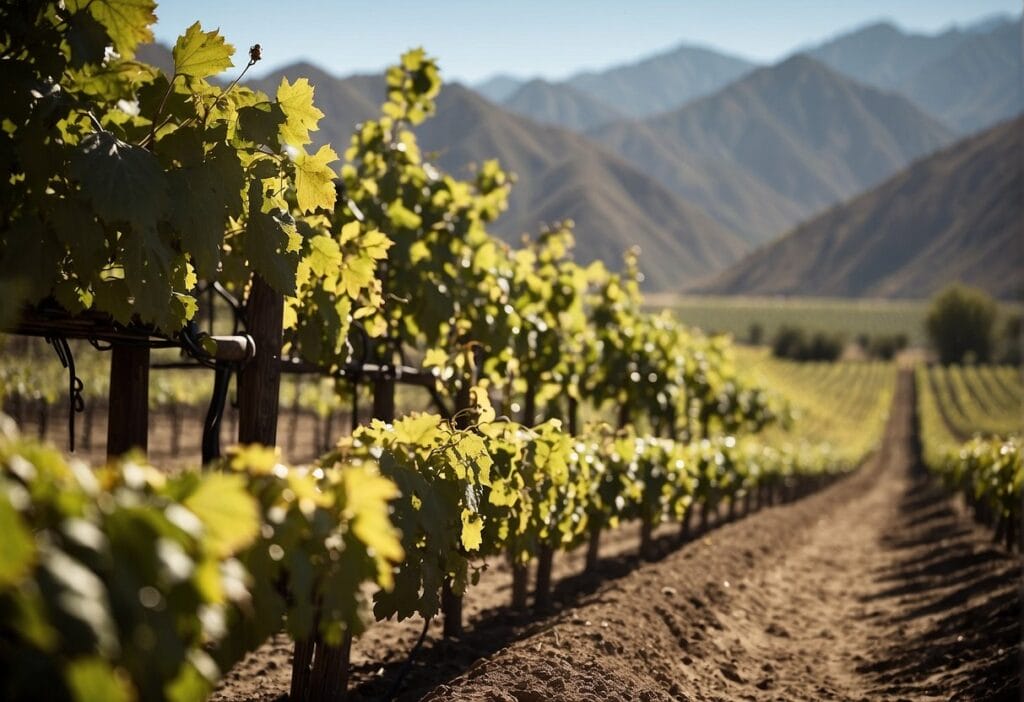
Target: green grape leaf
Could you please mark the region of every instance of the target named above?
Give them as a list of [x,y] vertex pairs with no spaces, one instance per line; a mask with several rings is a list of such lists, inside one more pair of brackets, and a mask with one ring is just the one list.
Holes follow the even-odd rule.
[[246,491],[243,476],[235,474],[211,473],[204,475],[196,490],[185,499],[183,504],[198,517],[203,524],[207,542],[213,553],[220,557],[226,557],[249,545],[258,535],[260,522],[257,502]]
[[20,581],[31,569],[35,556],[35,544],[31,533],[22,522],[17,513],[5,494],[0,494],[0,532],[4,535],[0,542],[0,586],[10,586]]
[[66,5],[69,11],[76,13],[85,9],[106,29],[116,51],[124,58],[134,57],[136,47],[140,44],[153,41],[154,36],[150,27],[156,22],[156,0],[67,0]]
[[185,251],[189,254],[199,276],[206,279],[212,278],[217,271],[227,218],[231,214],[236,214],[241,205],[240,194],[244,181],[244,174],[236,155],[226,148],[215,150],[206,161],[194,167],[169,171],[168,175],[172,199],[175,205],[171,212],[170,223],[181,237]]
[[82,201],[76,198],[51,198],[52,202],[48,206],[46,216],[58,239],[68,247],[76,271],[82,280],[88,282],[90,277],[103,268],[108,262],[105,233],[92,212]]
[[179,326],[184,320],[178,317],[168,306],[172,294],[171,268],[174,251],[154,228],[144,228],[124,234],[119,241],[124,251],[125,278],[134,300],[134,309],[145,321],[151,321],[164,328]]
[[342,263],[342,257],[340,247],[334,239],[325,235],[318,235],[311,238],[310,243],[310,252],[306,259],[310,268],[315,275],[320,277],[330,274],[336,274]]
[[131,294],[124,278],[101,281],[94,288],[95,297],[94,298],[95,306],[111,315],[119,323],[126,325],[130,323],[133,311],[130,300]]
[[231,58],[235,51],[234,47],[226,43],[218,30],[204,32],[198,20],[187,29],[185,33],[178,38],[172,51],[175,74],[197,78],[205,78],[219,73],[233,66]]
[[75,12],[68,20],[67,36],[68,44],[71,50],[70,65],[74,68],[79,69],[88,64],[98,64],[102,62],[105,56],[105,51],[111,40],[107,33],[106,28],[91,15],[83,12]]
[[280,128],[281,142],[295,146],[303,146],[311,141],[309,132],[317,130],[319,121],[324,115],[320,110],[316,108],[313,101],[314,89],[306,78],[297,79],[293,85],[284,77],[277,91],[277,100],[286,117],[286,121]]
[[319,208],[333,210],[336,199],[336,191],[334,183],[335,173],[329,164],[338,160],[338,155],[330,146],[324,145],[313,156],[301,150],[295,161],[295,185],[298,207],[305,213],[310,213]]
[[158,221],[163,218],[169,203],[168,182],[157,158],[147,150],[121,141],[108,131],[91,133],[83,139],[70,159],[70,173],[76,179],[102,219],[109,224],[126,222],[138,230],[155,229]]
[[238,129],[242,138],[257,144],[272,145],[276,144],[279,131],[287,120],[280,104],[268,102],[260,102],[253,105],[243,107],[238,110]]
[[92,702],[96,700],[103,700],[111,702],[131,702],[134,698],[129,683],[110,664],[98,657],[75,659],[68,664],[65,672],[67,685],[75,702]]
[[286,296],[294,296],[296,289],[296,271],[299,259],[297,252],[302,241],[293,223],[267,213],[253,212],[248,218],[244,237],[245,251],[253,268],[276,290]]

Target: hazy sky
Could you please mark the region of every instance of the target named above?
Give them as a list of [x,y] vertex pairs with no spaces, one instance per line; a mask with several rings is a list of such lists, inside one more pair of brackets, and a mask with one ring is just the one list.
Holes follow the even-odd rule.
[[559,79],[581,69],[598,68],[639,58],[684,42],[704,45],[764,62],[774,61],[797,48],[878,19],[889,19],[909,30],[933,32],[955,23],[967,23],[998,12],[1021,13],[1021,0],[626,0],[615,2],[602,0],[360,0],[166,0],[158,7],[157,39],[169,44],[197,18],[205,28],[219,27],[228,40],[242,51],[257,41],[264,49],[263,71],[304,58],[336,74],[375,71],[392,62],[408,47],[420,45],[439,60],[445,78],[473,82],[499,72]]

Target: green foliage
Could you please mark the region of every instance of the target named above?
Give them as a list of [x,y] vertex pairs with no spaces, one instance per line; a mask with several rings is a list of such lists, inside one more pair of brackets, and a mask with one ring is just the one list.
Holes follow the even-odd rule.
[[79,0],[65,3],[7,3],[0,11],[0,50],[9,61],[0,83],[3,98],[0,160],[8,177],[0,199],[0,280],[31,304],[52,295],[72,313],[92,308],[110,314],[119,321],[153,323],[171,335],[196,314],[199,303],[192,294],[200,275],[243,290],[252,271],[262,275],[281,292],[292,294],[303,247],[287,199],[294,188],[300,214],[335,206],[329,146],[310,156],[302,149],[321,114],[312,104],[312,88],[303,80],[281,86],[276,99],[234,84],[223,88],[206,80],[231,66],[234,50],[218,33],[194,24],[175,42],[173,76],[132,59],[137,44],[152,39],[153,0]]
[[798,361],[836,361],[842,354],[845,342],[842,334],[826,334],[822,332],[816,332],[810,336],[802,327],[788,326],[783,325],[777,332],[772,341],[772,353],[777,358],[788,359]]
[[881,334],[870,336],[865,334],[858,336],[858,343],[862,349],[869,357],[881,360],[892,360],[898,352],[906,348],[909,342],[907,335],[902,333],[893,335]]
[[987,362],[992,355],[994,326],[998,312],[996,302],[983,291],[955,283],[941,292],[933,299],[925,323],[930,340],[942,363]]
[[327,471],[291,469],[279,464],[273,453],[256,447],[237,451],[218,472],[184,471],[172,477],[132,459],[93,471],[79,463],[67,463],[57,452],[20,438],[7,418],[0,416],[0,522],[5,534],[0,556],[0,633],[6,645],[0,650],[0,692],[6,700],[37,697],[41,680],[45,680],[47,700],[133,699],[186,701],[206,699],[220,673],[286,623],[298,637],[311,634],[313,603],[320,603],[320,629],[327,640],[339,641],[344,630],[362,630],[367,608],[362,583],[391,586],[391,565],[403,557],[397,534],[388,521],[388,501],[396,496],[395,486],[367,466],[338,466]]
[[[916,370],[917,395],[923,458],[926,465],[952,488],[963,491],[971,503],[984,505],[1007,524],[1019,524],[1024,493],[1024,461],[1022,455],[1019,376],[1016,369],[984,367],[965,369],[953,366],[944,369],[919,366]],[[1007,379],[1016,377],[1016,386],[1000,387],[1002,371]],[[979,404],[980,397],[985,397],[986,407]]]

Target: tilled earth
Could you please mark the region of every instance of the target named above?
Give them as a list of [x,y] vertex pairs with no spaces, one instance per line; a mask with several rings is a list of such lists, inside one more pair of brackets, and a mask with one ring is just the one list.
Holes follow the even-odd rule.
[[[429,641],[411,666],[403,665],[423,622],[379,623],[354,645],[352,699],[543,701],[548,700],[854,700],[905,699],[1021,700],[1021,560],[992,545],[988,534],[975,528],[956,503],[919,472],[915,447],[911,377],[902,376],[883,447],[859,472],[797,503],[770,508],[714,530],[649,565],[635,559],[636,537],[632,529],[608,535],[600,573],[580,576],[581,553],[556,560],[556,611],[548,618],[532,618],[507,611],[511,578],[503,564],[494,564],[466,599],[467,633],[457,641],[440,641],[440,623],[431,624]],[[228,674],[216,700],[273,700],[287,697],[291,645],[282,637],[274,639]],[[397,690],[394,683],[403,667],[408,673]],[[663,529],[663,546],[675,535]]]

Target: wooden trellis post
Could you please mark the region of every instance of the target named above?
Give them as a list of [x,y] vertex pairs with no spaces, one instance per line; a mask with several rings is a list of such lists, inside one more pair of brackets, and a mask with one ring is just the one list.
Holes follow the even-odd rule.
[[147,346],[116,344],[112,347],[108,411],[107,458],[115,458],[133,449],[146,452],[148,448],[148,397],[150,350]]

